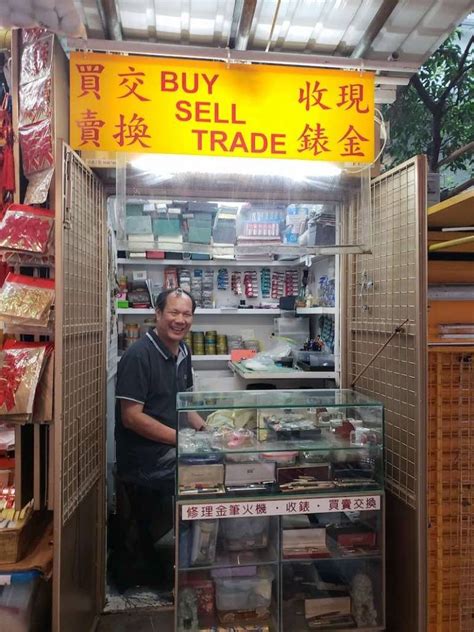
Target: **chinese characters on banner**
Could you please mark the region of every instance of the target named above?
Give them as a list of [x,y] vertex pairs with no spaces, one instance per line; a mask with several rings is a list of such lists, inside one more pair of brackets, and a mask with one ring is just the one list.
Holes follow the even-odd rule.
[[380,495],[363,496],[326,498],[294,499],[264,500],[252,502],[245,501],[241,502],[206,503],[192,504],[184,504],[181,508],[181,516],[184,521],[205,519],[268,516],[315,513],[325,513],[345,511],[378,511],[381,507],[381,499]]
[[374,79],[372,73],[257,65],[233,65],[229,67],[222,63],[88,53],[72,53],[70,65],[71,75],[71,143],[74,149],[136,152],[296,159],[370,163],[374,158]]

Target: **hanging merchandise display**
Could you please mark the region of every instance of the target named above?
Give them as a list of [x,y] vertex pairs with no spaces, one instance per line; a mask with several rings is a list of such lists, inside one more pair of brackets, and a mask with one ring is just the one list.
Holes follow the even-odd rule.
[[5,421],[24,421],[29,419],[33,412],[33,405],[36,391],[43,366],[45,356],[46,344],[36,348],[19,348],[5,349],[0,352],[0,420]]
[[269,268],[262,268],[260,275],[260,282],[261,292],[262,298],[269,298],[271,291],[271,273]]
[[256,298],[258,295],[257,274],[256,270],[244,271],[244,284],[245,296],[248,298]]
[[36,278],[24,275],[9,273],[0,291],[0,319],[13,325],[28,325],[47,328],[55,294],[55,285],[54,280]]
[[202,290],[202,294],[201,307],[203,308],[210,309],[214,307],[214,274],[213,270],[203,270]]
[[52,231],[54,223],[54,212],[47,209],[39,209],[25,205],[11,204],[6,210],[3,218],[0,223],[0,250],[27,252],[41,254],[46,254],[51,244],[52,235]]
[[51,421],[53,417],[53,391],[54,369],[54,347],[53,343],[33,342],[24,342],[11,339],[7,339],[4,344],[3,351],[4,353],[39,350],[42,355],[44,353],[41,357],[39,377],[34,393],[33,409],[32,413],[28,412],[23,415],[10,411],[6,420],[9,421],[35,422],[42,423]]
[[0,212],[5,205],[12,201],[13,195],[15,191],[15,175],[13,151],[13,145],[14,141],[11,114],[12,106],[10,94],[5,93],[2,100],[0,108]]
[[242,294],[242,282],[241,273],[239,272],[233,272],[231,278],[231,287],[232,291],[235,296],[241,296]]
[[23,30],[22,40],[19,113],[19,136],[24,174],[29,182],[24,202],[30,204],[41,204],[46,201],[54,169],[54,140],[52,122],[52,92],[51,87],[52,65],[54,45],[54,36],[43,29]]
[[297,270],[294,269],[285,271],[285,296],[296,296],[298,293],[298,288],[299,284],[298,282],[299,278],[299,274]]
[[227,268],[221,268],[218,270],[217,281],[217,289],[220,290],[227,290],[229,286],[229,273]]
[[283,272],[277,271],[272,271],[271,288],[271,299],[278,299],[284,295],[284,286],[285,276]]

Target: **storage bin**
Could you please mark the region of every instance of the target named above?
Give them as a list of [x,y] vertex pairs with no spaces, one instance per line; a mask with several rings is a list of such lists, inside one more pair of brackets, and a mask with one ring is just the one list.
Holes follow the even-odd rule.
[[50,584],[44,581],[38,571],[29,571],[27,572],[17,572],[9,574],[0,574],[0,632],[40,632],[46,629],[46,624],[49,612],[50,602]]
[[218,611],[246,611],[265,610],[270,608],[272,593],[272,588],[273,574],[270,568],[260,567],[256,576],[252,577],[243,577],[221,578],[215,583],[216,593],[216,606]]
[[334,354],[327,354],[319,352],[315,352],[310,354],[310,365],[313,370],[318,371],[333,371],[335,367],[335,358]]
[[267,515],[262,517],[255,517],[227,519],[221,521],[221,540],[224,549],[228,551],[237,551],[262,549],[268,547],[270,518]]
[[300,351],[295,352],[294,356],[296,361],[310,366],[313,371],[321,370],[323,371],[334,370],[335,366],[335,355],[321,352],[319,351],[304,351],[300,350]]

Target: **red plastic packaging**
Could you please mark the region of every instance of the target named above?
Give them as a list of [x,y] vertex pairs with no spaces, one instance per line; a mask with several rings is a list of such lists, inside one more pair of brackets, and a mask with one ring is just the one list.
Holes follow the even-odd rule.
[[39,209],[25,205],[10,205],[6,210],[3,218],[0,223],[0,249],[34,253],[37,254],[46,254],[52,238],[52,234],[54,223],[54,212],[47,209]]

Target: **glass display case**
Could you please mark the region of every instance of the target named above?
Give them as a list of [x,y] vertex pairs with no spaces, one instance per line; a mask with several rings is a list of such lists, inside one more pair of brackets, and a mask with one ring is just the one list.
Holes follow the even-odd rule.
[[[349,390],[285,390],[279,391],[191,392],[178,394],[177,494],[177,630],[266,632],[347,629],[384,630],[383,405]],[[200,415],[207,425],[205,431],[195,431]]]

